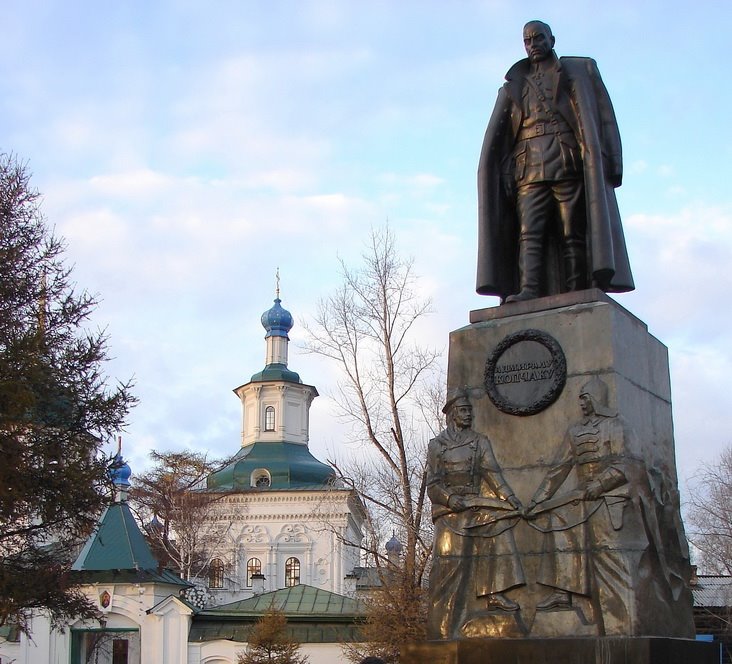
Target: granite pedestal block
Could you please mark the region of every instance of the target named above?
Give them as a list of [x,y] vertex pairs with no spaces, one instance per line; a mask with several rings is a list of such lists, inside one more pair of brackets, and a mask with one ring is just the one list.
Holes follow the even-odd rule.
[[719,644],[693,641],[689,639],[655,638],[607,638],[512,639],[473,639],[460,641],[429,642],[405,646],[401,659],[401,664],[719,664]]
[[[466,387],[474,409],[473,429],[489,438],[506,482],[524,505],[528,505],[565,450],[577,449],[577,421],[582,422],[579,395],[590,380],[597,379],[607,388],[605,428],[620,432],[600,441],[608,458],[615,458],[627,476],[625,483],[613,491],[626,494],[597,500],[591,517],[562,531],[551,518],[564,506],[533,520],[520,518],[512,529],[526,582],[506,593],[521,609],[517,612],[468,610],[459,627],[461,636],[538,639],[572,637],[572,658],[601,647],[595,636],[693,638],[692,602],[688,582],[689,568],[688,551],[680,516],[674,449],[671,398],[667,348],[649,333],[646,325],[598,289],[594,289],[471,312],[471,324],[450,334],[448,388]],[[542,606],[542,600],[554,589],[546,584],[547,568],[567,572],[572,564],[587,570],[590,586],[586,593],[572,591],[572,603]],[[541,659],[542,647],[515,642],[514,648],[528,648],[526,659],[459,659],[466,662],[489,661],[504,662],[596,661],[579,659]],[[559,496],[583,486],[580,463],[555,495]],[[659,653],[669,640],[632,640],[636,647]],[[583,538],[589,548],[579,554],[574,549]],[[661,662],[649,655],[645,659],[608,661]],[[613,574],[622,582],[614,593]],[[560,555],[553,555],[552,547],[564,547]],[[468,653],[475,646],[460,645]],[[622,650],[621,645],[612,645],[613,652]],[[574,539],[561,533],[575,533]]]

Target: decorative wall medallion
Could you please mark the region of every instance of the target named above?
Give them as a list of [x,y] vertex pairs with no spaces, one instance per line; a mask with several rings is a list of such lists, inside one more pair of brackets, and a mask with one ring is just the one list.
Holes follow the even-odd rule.
[[566,382],[566,359],[560,344],[547,333],[533,328],[510,334],[500,342],[487,359],[485,371],[485,386],[489,397],[498,409],[508,414],[523,416],[536,414],[551,405],[560,395]]
[[110,593],[106,590],[104,590],[99,597],[100,602],[100,606],[105,609],[109,607],[111,602],[111,597]]

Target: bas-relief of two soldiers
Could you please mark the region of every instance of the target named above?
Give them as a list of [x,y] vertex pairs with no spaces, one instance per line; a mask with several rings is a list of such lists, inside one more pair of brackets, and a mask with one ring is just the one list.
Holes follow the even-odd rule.
[[527,505],[523,505],[505,480],[489,439],[472,429],[472,406],[466,390],[451,391],[445,407],[449,426],[428,444],[428,487],[435,529],[433,565],[430,578],[430,636],[440,639],[499,635],[507,621],[524,624],[524,633],[541,637],[522,616],[522,608],[511,592],[527,585],[522,553],[517,546],[514,531],[520,522],[534,530],[542,542],[535,584],[541,590],[530,600],[536,615],[577,610],[599,635],[658,635],[677,632],[672,606],[686,590],[683,569],[687,554],[680,529],[668,515],[677,513],[678,504],[669,505],[663,482],[649,474],[643,461],[633,455],[632,433],[624,419],[608,407],[607,385],[595,376],[581,388],[579,398],[582,418],[568,429],[555,458]]

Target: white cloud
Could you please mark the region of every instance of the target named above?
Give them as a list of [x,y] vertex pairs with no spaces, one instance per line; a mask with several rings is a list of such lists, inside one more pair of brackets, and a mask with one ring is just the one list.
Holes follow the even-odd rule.
[[168,175],[148,169],[140,169],[133,171],[111,174],[92,176],[89,182],[92,188],[104,196],[120,198],[133,198],[139,200],[140,197],[147,197],[153,195],[163,195],[174,186],[174,180]]
[[727,304],[731,282],[727,269],[732,253],[732,209],[699,205],[686,207],[675,214],[634,214],[625,219],[626,237],[629,244],[637,291],[617,298],[619,302],[647,323],[650,331],[669,347],[677,456],[680,477],[685,480],[704,462],[711,462],[724,447],[732,443],[731,427],[728,415],[732,410],[732,398],[728,386],[732,363],[732,313]]
[[669,164],[663,164],[658,167],[657,171],[659,176],[666,178],[673,176],[675,172],[675,170],[673,166]]
[[[283,12],[279,3],[231,3],[228,13],[173,3],[164,12],[148,11],[145,25],[110,21],[108,11],[15,2],[12,33],[2,45],[1,112],[8,147],[31,161],[50,221],[67,237],[78,283],[104,296],[96,320],[110,328],[114,375],[137,375],[143,402],[133,415],[131,448],[208,445],[232,452],[238,444],[238,405],[228,390],[262,367],[264,346],[258,316],[272,301],[275,266],[281,267],[284,302],[297,318],[306,316],[338,279],[338,256],[355,263],[370,228],[389,220],[408,253],[414,253],[422,291],[433,298],[437,312],[420,334],[432,345],[446,345],[448,332],[467,323],[468,310],[496,303],[475,295],[475,169],[482,135],[505,71],[521,54],[521,7],[508,2],[446,3],[347,3],[323,0]],[[679,450],[690,462],[728,436],[732,407],[723,382],[730,368],[729,258],[732,253],[732,201],[722,181],[729,162],[724,114],[710,115],[702,102],[668,106],[689,84],[684,69],[664,67],[643,32],[655,19],[653,6],[627,2],[600,10],[603,25],[612,25],[634,47],[618,51],[615,39],[596,39],[597,8],[580,12],[561,1],[548,12],[563,54],[587,52],[598,59],[620,117],[626,153],[635,155],[625,171],[644,186],[635,190],[629,176],[623,194],[636,208],[624,210],[624,224],[638,291],[617,298],[670,347]],[[723,109],[730,91],[718,85],[726,62],[695,36],[708,34],[709,13],[689,11],[664,25],[670,35],[683,33],[678,60],[689,66],[697,100],[714,97]],[[332,375],[312,358],[294,355],[292,366],[325,392]],[[314,405],[314,437],[332,416],[324,398]],[[693,140],[668,140],[687,124],[694,129]],[[649,123],[647,111],[662,101],[668,110]],[[55,25],[62,14],[73,37]]]
[[424,188],[428,189],[444,184],[444,178],[431,173],[422,173],[406,175],[391,172],[389,173],[384,173],[378,176],[377,180],[387,185],[414,188]]
[[626,168],[627,173],[632,175],[644,173],[648,170],[648,165],[647,161],[643,160],[635,160],[630,166]]

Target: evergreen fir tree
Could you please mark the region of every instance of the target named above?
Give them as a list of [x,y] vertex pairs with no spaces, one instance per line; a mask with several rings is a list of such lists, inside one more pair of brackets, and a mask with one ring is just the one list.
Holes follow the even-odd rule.
[[110,494],[106,485],[107,462],[101,453],[102,446],[123,426],[128,410],[134,402],[127,383],[110,388],[101,369],[106,357],[106,338],[103,332],[91,332],[83,327],[97,304],[93,295],[75,292],[70,269],[63,262],[64,245],[49,228],[40,210],[40,195],[31,187],[28,169],[11,155],[0,154],[0,626],[12,622],[27,631],[29,618],[34,609],[46,609],[56,626],[74,617],[94,615],[94,608],[76,588],[69,572],[72,546],[89,532]]
[[255,624],[250,634],[247,649],[238,656],[238,664],[308,664],[308,658],[299,654],[300,644],[288,637],[287,630],[287,620],[284,614],[271,607]]

